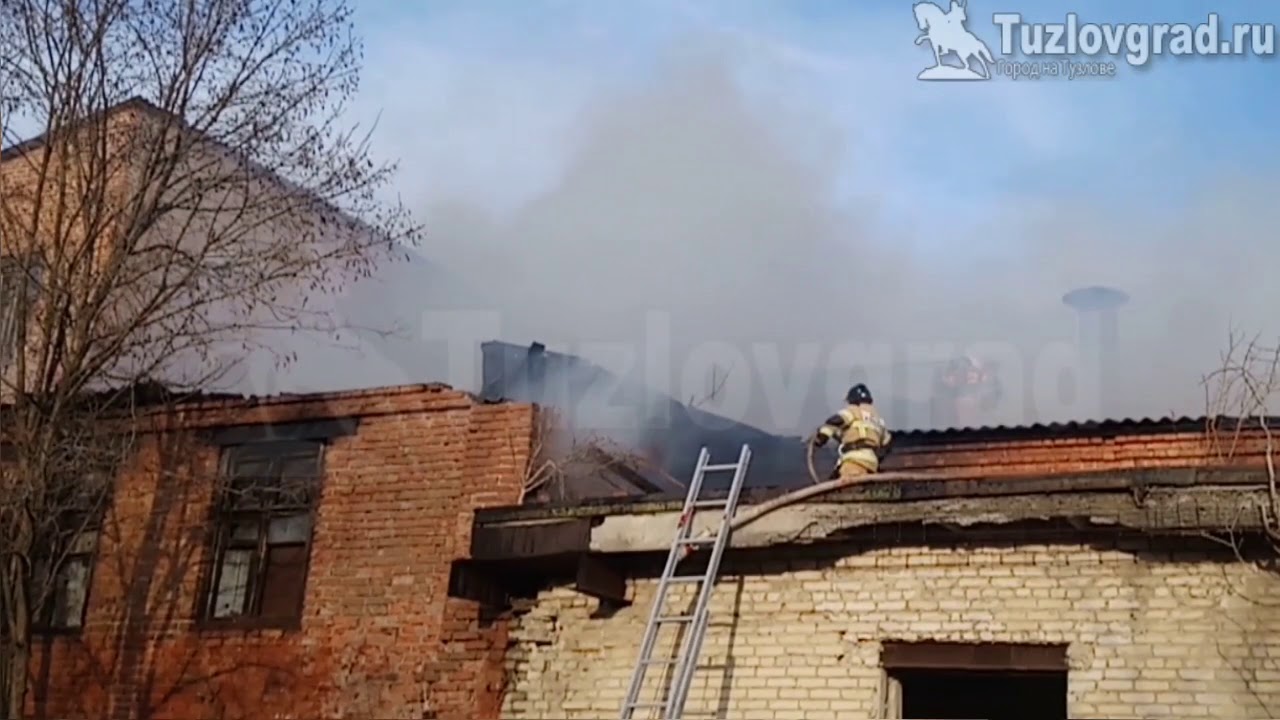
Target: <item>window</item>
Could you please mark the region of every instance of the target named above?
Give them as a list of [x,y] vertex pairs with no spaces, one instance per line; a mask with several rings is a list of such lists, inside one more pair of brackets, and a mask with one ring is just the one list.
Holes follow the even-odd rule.
[[97,536],[97,530],[85,530],[76,533],[67,545],[64,553],[57,565],[56,571],[50,574],[50,561],[46,559],[36,561],[32,577],[35,584],[31,596],[36,608],[33,629],[45,632],[74,631],[83,626]]
[[[24,334],[24,318],[20,315],[23,298],[29,306],[35,299],[34,295],[38,292],[43,272],[43,266],[37,258],[27,263],[16,256],[0,257],[0,369],[4,368],[16,355]],[[25,299],[20,292],[25,277],[28,287]]]
[[21,280],[21,264],[13,257],[0,257],[0,367],[5,366],[14,355],[19,336],[18,319],[18,290]]
[[1013,645],[950,643],[888,643],[884,644],[882,663],[886,670],[882,717],[910,719],[983,718],[990,720],[1063,719],[1067,718],[1067,666],[1064,645]]
[[224,486],[218,509],[216,549],[204,615],[207,619],[220,621],[257,619],[265,624],[295,624],[301,616],[314,515],[321,475],[322,444],[317,442],[275,442],[250,444],[227,448],[224,457]]

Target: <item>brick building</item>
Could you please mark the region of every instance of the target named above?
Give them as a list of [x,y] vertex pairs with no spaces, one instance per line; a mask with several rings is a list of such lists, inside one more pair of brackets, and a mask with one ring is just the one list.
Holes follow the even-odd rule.
[[[669,497],[588,499],[569,505],[517,505],[537,418],[533,405],[481,400],[443,386],[413,386],[323,395],[202,401],[155,420],[119,481],[100,533],[66,564],[88,591],[70,582],[37,637],[30,702],[37,716],[147,718],[600,718],[618,712],[679,502]],[[1198,420],[903,433],[887,470],[937,470],[934,479],[886,480],[781,507],[738,530],[713,599],[711,627],[688,710],[718,717],[770,718],[1003,716],[983,700],[1003,699],[1009,711],[1037,717],[1263,717],[1280,703],[1280,580],[1248,564],[1269,494],[1256,432],[1216,443]],[[263,513],[250,506],[228,507],[217,477],[317,478],[308,491]],[[762,488],[746,498],[743,513],[781,492]]]
[[[1206,432],[1204,420],[1186,419],[906,433],[887,470],[936,470],[946,477],[879,481],[782,507],[738,529],[711,601],[710,626],[686,711],[689,716],[784,720],[846,717],[1273,718],[1280,709],[1280,593],[1273,548],[1258,539],[1275,508],[1257,431],[1232,436],[1228,443]],[[611,717],[617,713],[631,673],[680,502],[635,501],[478,510],[469,559],[457,570],[506,588],[514,615],[502,717],[508,720]],[[746,497],[740,515],[772,495],[766,492]],[[691,600],[692,588],[675,586],[676,608]],[[659,659],[673,638],[659,638]]]
[[[183,405],[176,414],[153,417],[119,479],[99,533],[80,545],[68,561],[57,601],[35,640],[29,703],[37,716],[144,718],[495,718],[503,676],[504,625],[479,618],[477,603],[447,598],[450,561],[466,555],[473,508],[516,503],[524,476],[535,409],[527,404],[485,403],[443,386],[406,386],[367,391],[248,400],[213,400]],[[262,493],[233,494],[237,482],[213,483],[224,476],[263,478]],[[298,492],[274,493],[273,479]]]

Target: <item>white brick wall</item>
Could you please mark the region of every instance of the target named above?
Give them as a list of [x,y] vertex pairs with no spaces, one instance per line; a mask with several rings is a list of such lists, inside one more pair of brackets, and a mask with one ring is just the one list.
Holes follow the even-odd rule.
[[[844,557],[833,564],[791,562],[756,573],[723,576],[713,597],[709,629],[686,711],[687,717],[787,720],[877,717],[883,679],[879,658],[881,640],[925,640],[1069,643],[1069,713],[1072,718],[1202,717],[1219,719],[1280,717],[1280,578],[1236,563],[1226,564],[1185,552],[1139,557],[1122,551],[1044,545],[1016,549],[891,549]],[[637,602],[608,618],[590,619],[598,603],[563,587],[543,593],[534,609],[518,619],[508,660],[510,679],[502,717],[511,720],[617,717],[644,629],[655,581],[642,579],[633,586]],[[692,588],[675,586],[676,601],[692,598]]]

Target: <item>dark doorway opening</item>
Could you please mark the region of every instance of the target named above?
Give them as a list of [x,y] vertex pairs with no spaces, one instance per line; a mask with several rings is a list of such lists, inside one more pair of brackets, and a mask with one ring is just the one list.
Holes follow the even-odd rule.
[[1067,720],[1067,673],[1063,671],[1020,671],[953,669],[898,669],[889,671],[901,688],[901,717],[908,720],[1025,720],[1032,717],[1038,720]]
[[884,716],[915,720],[1067,720],[1067,646],[1060,644],[1014,644],[946,642],[890,642],[882,643],[881,661],[887,671]]

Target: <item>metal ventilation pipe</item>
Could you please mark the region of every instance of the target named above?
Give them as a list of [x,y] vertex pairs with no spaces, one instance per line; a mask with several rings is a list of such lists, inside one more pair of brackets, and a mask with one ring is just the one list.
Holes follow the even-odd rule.
[[1086,380],[1091,380],[1097,401],[1096,407],[1103,417],[1109,417],[1116,407],[1113,400],[1118,389],[1118,357],[1119,335],[1118,312],[1131,298],[1119,289],[1100,286],[1090,286],[1076,289],[1065,294],[1062,299],[1064,304],[1076,311],[1078,320],[1077,339],[1087,375]]

